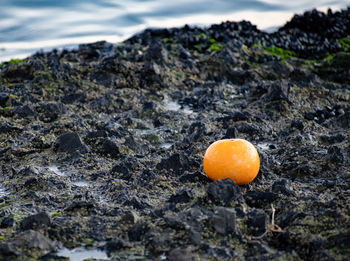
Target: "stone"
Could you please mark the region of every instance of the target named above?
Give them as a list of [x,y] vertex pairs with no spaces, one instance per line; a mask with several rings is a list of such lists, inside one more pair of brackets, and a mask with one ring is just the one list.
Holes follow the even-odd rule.
[[227,206],[235,202],[240,202],[244,201],[242,193],[240,188],[235,182],[228,178],[227,179],[221,180],[217,180],[211,183],[206,186],[206,190],[208,199],[212,201],[215,204],[220,205]]
[[89,150],[87,146],[82,142],[79,136],[76,132],[67,132],[62,134],[57,138],[56,143],[58,150],[64,152],[71,154],[72,154],[77,151],[81,153],[87,153]]
[[234,209],[222,207],[217,207],[215,210],[213,217],[212,215],[212,220],[213,226],[216,232],[222,235],[235,234],[237,234],[236,227],[236,213]]
[[35,230],[48,227],[51,225],[51,221],[50,218],[47,213],[43,212],[24,218],[20,223],[20,226],[21,230],[31,230],[29,229]]

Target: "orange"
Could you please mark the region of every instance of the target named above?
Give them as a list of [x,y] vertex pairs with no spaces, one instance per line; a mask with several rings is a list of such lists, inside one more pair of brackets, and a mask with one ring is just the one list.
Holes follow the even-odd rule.
[[248,141],[241,139],[222,139],[224,140],[219,140],[211,144],[206,151],[203,162],[204,171],[211,180],[231,178],[236,184],[241,185],[249,183],[257,176],[260,166],[260,159],[256,148]]

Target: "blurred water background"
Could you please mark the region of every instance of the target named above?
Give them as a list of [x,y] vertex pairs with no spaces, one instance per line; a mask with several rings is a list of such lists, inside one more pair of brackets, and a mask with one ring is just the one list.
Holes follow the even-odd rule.
[[204,26],[229,20],[234,21],[248,20],[257,25],[260,30],[273,31],[290,19],[295,13],[299,13],[316,8],[325,12],[329,7],[333,10],[339,10],[350,5],[350,0],[295,0],[291,1],[279,0],[156,0],[0,0],[0,61],[6,61],[13,58],[23,58],[40,50],[49,50],[55,48],[70,48],[79,44],[102,40],[117,43],[148,27],[177,27],[186,24]]

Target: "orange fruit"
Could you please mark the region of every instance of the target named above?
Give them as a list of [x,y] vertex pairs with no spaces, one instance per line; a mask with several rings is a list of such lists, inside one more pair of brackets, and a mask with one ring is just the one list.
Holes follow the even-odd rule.
[[241,185],[249,183],[257,176],[260,166],[260,159],[256,148],[248,141],[241,139],[222,139],[224,140],[219,140],[211,144],[206,151],[204,156],[203,165],[204,170],[207,176],[212,180],[231,178],[236,184]]

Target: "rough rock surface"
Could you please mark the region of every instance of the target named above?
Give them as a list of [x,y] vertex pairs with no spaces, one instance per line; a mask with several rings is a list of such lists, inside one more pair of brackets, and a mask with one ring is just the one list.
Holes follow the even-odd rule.
[[[274,33],[262,32],[248,22],[227,22],[206,28],[185,27],[169,29],[148,29],[120,44],[102,42],[80,45],[78,49],[38,53],[16,63],[2,63],[0,69],[0,259],[25,260],[33,259],[56,260],[54,251],[63,246],[67,248],[83,247],[104,249],[113,260],[204,260],[346,260],[350,255],[350,52],[350,9],[323,14],[314,10],[298,15]],[[256,145],[261,158],[261,170],[252,184],[238,187],[232,180],[210,181],[202,170],[202,158],[207,147],[215,140],[234,137],[244,138]]]

